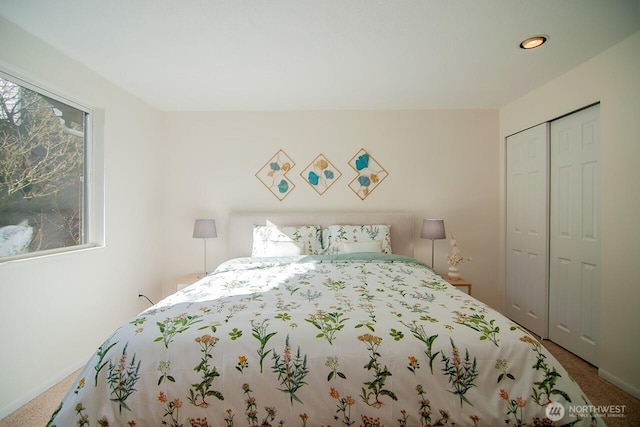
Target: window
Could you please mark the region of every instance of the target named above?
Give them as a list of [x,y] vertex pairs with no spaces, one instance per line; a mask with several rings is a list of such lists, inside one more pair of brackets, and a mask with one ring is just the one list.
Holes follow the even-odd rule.
[[88,110],[40,89],[0,72],[0,262],[7,259],[75,248],[87,244],[88,217],[87,206],[87,182],[90,114]]

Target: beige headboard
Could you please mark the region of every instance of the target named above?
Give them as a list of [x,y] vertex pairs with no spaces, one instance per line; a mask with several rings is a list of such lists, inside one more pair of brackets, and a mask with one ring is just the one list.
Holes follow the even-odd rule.
[[392,225],[390,230],[392,250],[394,254],[409,256],[413,257],[414,221],[413,215],[407,213],[379,212],[374,213],[366,212],[275,212],[271,213],[257,212],[237,212],[230,214],[228,223],[229,227],[229,257],[233,258],[250,256],[252,251],[253,225],[260,225],[293,226],[298,225],[319,225],[325,227],[331,225],[364,225],[383,224]]

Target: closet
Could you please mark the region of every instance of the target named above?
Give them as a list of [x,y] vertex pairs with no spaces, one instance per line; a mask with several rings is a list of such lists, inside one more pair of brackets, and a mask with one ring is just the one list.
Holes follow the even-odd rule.
[[528,129],[508,137],[506,143],[507,252],[506,257],[506,314],[516,322],[543,338],[548,338],[597,366],[600,280],[600,233],[599,229],[600,207],[599,160],[600,150],[599,105],[594,105],[557,119]]

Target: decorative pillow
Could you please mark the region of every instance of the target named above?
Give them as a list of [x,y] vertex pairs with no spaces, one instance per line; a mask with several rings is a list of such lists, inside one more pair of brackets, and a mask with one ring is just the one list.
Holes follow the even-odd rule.
[[369,252],[382,253],[382,242],[378,240],[373,241],[357,242],[341,242],[341,248],[340,253],[348,253]]
[[381,253],[392,254],[391,248],[390,225],[330,225],[327,229],[324,235],[324,241],[325,253],[331,254],[340,253],[342,248],[341,244],[345,242],[350,243],[380,241],[381,245]]
[[[321,227],[313,225],[303,226],[280,227],[272,226],[254,226],[253,233],[253,239],[252,256],[256,257],[273,256],[282,256],[306,254],[321,254],[323,250],[322,248]],[[286,243],[294,243],[294,245],[286,245]],[[298,249],[299,253],[295,253]]]

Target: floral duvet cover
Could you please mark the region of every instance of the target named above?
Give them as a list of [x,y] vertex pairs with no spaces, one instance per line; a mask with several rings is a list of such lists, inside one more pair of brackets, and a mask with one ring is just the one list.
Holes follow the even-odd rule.
[[531,335],[495,311],[453,287],[415,259],[391,255],[355,254],[277,258],[238,258],[225,263],[207,277],[158,303],[119,328],[97,349],[51,419],[51,426],[339,426],[464,426],[600,424],[599,418],[574,418],[565,407],[588,404],[585,397],[560,364]]

